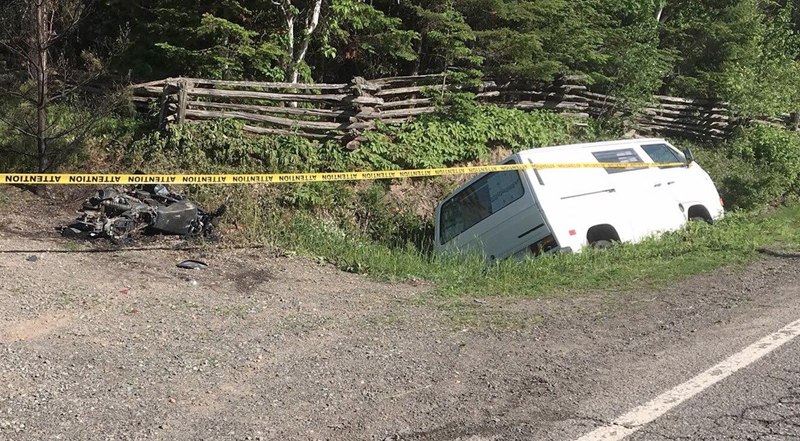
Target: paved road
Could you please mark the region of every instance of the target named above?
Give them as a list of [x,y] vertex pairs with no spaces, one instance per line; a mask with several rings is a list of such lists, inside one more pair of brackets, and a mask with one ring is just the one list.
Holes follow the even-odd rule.
[[[618,374],[611,383],[622,392],[617,396],[606,396],[606,404],[589,401],[589,413],[595,422],[593,430],[576,435],[568,431],[562,439],[577,439],[587,441],[717,440],[800,440],[800,320],[794,320],[785,327],[775,330],[778,323],[784,323],[797,316],[797,306],[800,301],[800,286],[786,285],[775,299],[778,303],[760,308],[735,320],[731,325],[716,331],[709,329],[667,354],[668,361],[660,365],[650,365],[651,372]],[[701,368],[716,357],[720,361],[702,372]],[[655,385],[648,390],[662,389],[657,394],[647,393],[648,387],[642,383]],[[694,367],[696,372],[690,376],[686,366]],[[679,376],[672,375],[676,371],[685,372]],[[685,381],[675,384],[681,375]],[[754,342],[739,349],[747,341]]]
[[644,428],[629,438],[632,441],[718,439],[771,441],[776,440],[800,440],[800,341],[795,339],[747,368],[712,387],[693,399]]

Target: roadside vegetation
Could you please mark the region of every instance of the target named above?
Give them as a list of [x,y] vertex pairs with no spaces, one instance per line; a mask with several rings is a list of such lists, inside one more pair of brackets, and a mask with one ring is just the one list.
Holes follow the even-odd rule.
[[[437,257],[432,254],[434,205],[469,176],[351,183],[319,183],[264,186],[190,186],[182,189],[209,208],[225,202],[231,207],[223,223],[223,241],[216,245],[269,244],[288,254],[296,254],[382,280],[430,282],[437,293],[447,296],[552,296],[567,293],[662,285],[728,265],[743,265],[758,259],[761,248],[800,250],[800,134],[773,127],[742,127],[730,141],[709,145],[676,142],[692,147],[700,164],[710,173],[726,203],[727,217],[717,224],[693,223],[682,230],[636,244],[617,244],[610,250],[587,249],[579,254],[557,255],[520,262],[508,260],[486,268],[481,255]],[[174,173],[222,173],[339,171],[436,167],[491,162],[520,149],[572,142],[619,138],[621,125],[610,122],[581,127],[554,113],[520,111],[473,104],[467,99],[445,112],[428,115],[403,126],[386,126],[371,134],[360,150],[348,152],[335,142],[320,144],[295,136],[259,137],[244,135],[235,121],[219,121],[152,131],[147,122],[132,118],[101,119],[82,149],[65,162],[64,169],[83,169],[88,164],[93,170]]]
[[[572,292],[662,285],[728,265],[744,265],[760,257],[759,248],[800,250],[800,135],[776,128],[758,126],[741,129],[731,141],[712,145],[690,144],[701,164],[711,173],[729,209],[726,219],[714,225],[694,222],[683,229],[636,245],[618,244],[606,251],[589,249],[579,254],[557,255],[520,262],[507,260],[487,268],[481,256],[436,257],[432,254],[433,206],[467,177],[416,178],[397,190],[398,182],[324,183],[260,186],[191,186],[185,191],[210,207],[227,201],[231,209],[225,221],[231,229],[222,243],[266,243],[280,248],[284,253],[302,255],[344,270],[392,281],[422,281],[432,283],[438,293],[450,296],[548,296]],[[493,107],[462,105],[458,112],[429,115],[401,127],[386,127],[370,136],[359,151],[347,152],[335,143],[318,145],[298,137],[254,137],[243,135],[234,121],[176,127],[132,140],[125,148],[110,151],[119,169],[167,172],[290,172],[432,167],[497,160],[511,150],[563,143],[620,137],[614,125],[579,127],[554,113],[536,112],[529,113]]]

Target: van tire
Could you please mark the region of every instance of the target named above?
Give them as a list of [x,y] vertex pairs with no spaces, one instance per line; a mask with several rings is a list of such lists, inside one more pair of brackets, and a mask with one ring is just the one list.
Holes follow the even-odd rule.
[[696,217],[691,217],[689,220],[692,222],[704,222],[710,224],[712,224],[712,221],[704,217],[698,216],[694,216]]
[[611,241],[605,240],[597,240],[591,244],[592,247],[596,249],[610,249],[612,245]]

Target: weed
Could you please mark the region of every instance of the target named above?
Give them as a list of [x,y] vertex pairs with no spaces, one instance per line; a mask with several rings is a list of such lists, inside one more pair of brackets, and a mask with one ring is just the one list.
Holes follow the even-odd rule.
[[82,248],[80,243],[74,240],[67,240],[61,243],[64,250],[71,252],[74,252],[79,250]]
[[698,161],[711,175],[728,207],[735,208],[752,209],[769,205],[775,206],[796,201],[800,195],[800,134],[773,127],[756,126],[739,128],[732,140],[712,147],[701,147],[696,149]]
[[240,319],[245,319],[248,317],[250,308],[246,305],[240,305],[233,304],[229,305],[226,305],[215,308],[215,312],[222,317],[234,317]]
[[71,307],[74,303],[75,301],[74,297],[66,293],[61,293],[58,299],[58,303],[61,308],[67,308]]

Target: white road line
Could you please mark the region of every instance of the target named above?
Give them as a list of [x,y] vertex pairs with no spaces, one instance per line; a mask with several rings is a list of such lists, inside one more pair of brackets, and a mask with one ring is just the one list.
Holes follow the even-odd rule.
[[593,431],[581,437],[576,441],[615,441],[620,440],[635,432],[680,404],[739,370],[749,365],[796,337],[800,334],[800,320],[791,323],[778,331],[765,337],[725,360],[684,383],[666,392],[647,403],[635,408],[613,420],[610,424],[599,427]]

